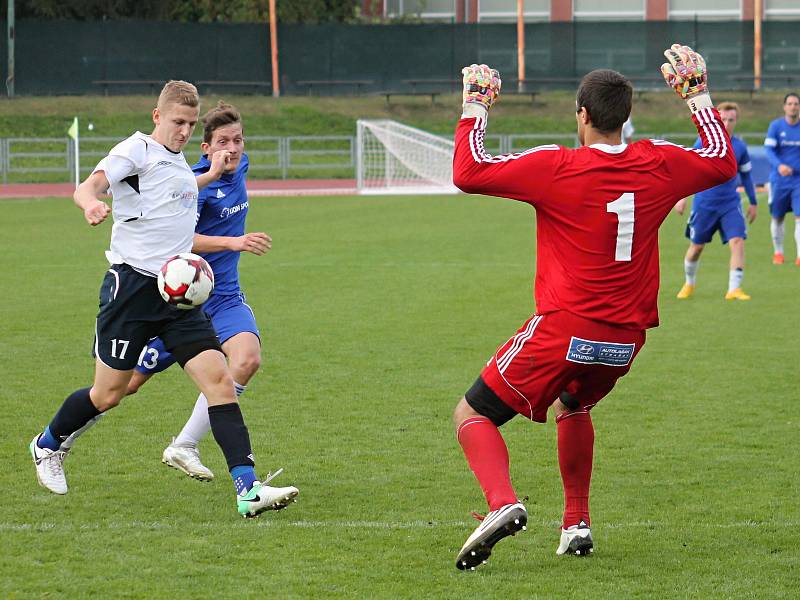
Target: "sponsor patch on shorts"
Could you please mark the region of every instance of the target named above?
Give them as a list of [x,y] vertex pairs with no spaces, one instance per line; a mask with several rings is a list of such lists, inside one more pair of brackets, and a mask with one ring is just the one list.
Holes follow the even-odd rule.
[[566,356],[567,361],[585,364],[597,364],[611,366],[628,366],[634,354],[635,344],[623,344],[595,341],[578,338],[573,336]]

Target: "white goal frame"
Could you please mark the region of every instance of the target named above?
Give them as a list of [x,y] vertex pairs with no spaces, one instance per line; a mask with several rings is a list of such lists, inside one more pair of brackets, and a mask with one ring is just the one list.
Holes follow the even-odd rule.
[[452,166],[454,150],[453,141],[392,120],[357,120],[356,161],[357,189],[360,194],[452,194],[460,192],[453,184]]

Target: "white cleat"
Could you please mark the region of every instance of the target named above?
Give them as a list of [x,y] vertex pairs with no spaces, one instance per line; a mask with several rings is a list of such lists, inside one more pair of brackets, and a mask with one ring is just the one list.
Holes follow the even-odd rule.
[[469,537],[459,552],[456,562],[456,567],[460,570],[475,570],[476,567],[486,563],[492,551],[493,546],[505,537],[515,535],[519,530],[524,530],[527,522],[527,511],[521,503],[506,505],[487,514],[481,523]]
[[559,547],[556,552],[557,555],[572,554],[578,556],[587,556],[593,553],[593,542],[589,526],[583,520],[577,525],[573,525],[566,529],[562,529]]
[[196,446],[177,444],[173,441],[164,451],[162,455],[162,462],[167,465],[181,471],[191,477],[203,481],[209,481],[213,480],[214,476],[213,472],[201,463],[198,449]]
[[252,518],[268,510],[280,510],[285,508],[291,503],[296,501],[299,490],[293,486],[281,487],[279,488],[266,485],[284,470],[280,468],[275,474],[270,473],[263,483],[255,482],[253,487],[245,494],[237,496],[237,509],[240,515],[246,518]]
[[67,493],[68,489],[63,467],[63,462],[67,452],[59,449],[55,451],[45,448],[41,448],[36,444],[40,436],[36,435],[32,440],[29,447],[36,469],[37,477],[39,484],[53,493],[63,495]]

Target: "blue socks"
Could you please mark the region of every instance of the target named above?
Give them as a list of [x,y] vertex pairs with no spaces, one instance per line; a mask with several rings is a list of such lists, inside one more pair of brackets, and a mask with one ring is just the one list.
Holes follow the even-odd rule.
[[36,442],[39,448],[46,448],[55,451],[59,449],[62,443],[52,435],[49,425],[44,431]]
[[252,488],[254,483],[257,479],[253,466],[249,465],[240,465],[232,468],[230,472],[238,495],[244,495]]

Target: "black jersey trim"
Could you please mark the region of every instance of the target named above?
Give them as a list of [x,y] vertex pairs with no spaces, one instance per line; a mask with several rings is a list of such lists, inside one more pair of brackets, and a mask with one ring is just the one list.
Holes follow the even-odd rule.
[[123,182],[127,183],[137,194],[140,194],[139,179],[138,175],[134,174],[129,176],[122,179],[122,183]]

